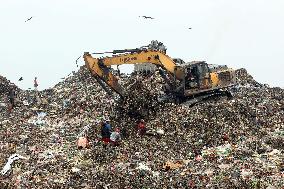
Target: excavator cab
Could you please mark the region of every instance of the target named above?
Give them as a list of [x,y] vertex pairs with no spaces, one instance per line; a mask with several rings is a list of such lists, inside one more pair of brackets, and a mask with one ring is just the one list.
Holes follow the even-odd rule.
[[207,63],[202,61],[203,62],[191,62],[184,66],[184,71],[185,79],[184,77],[185,90],[194,90],[207,89],[211,87],[212,85],[211,81],[209,68]]

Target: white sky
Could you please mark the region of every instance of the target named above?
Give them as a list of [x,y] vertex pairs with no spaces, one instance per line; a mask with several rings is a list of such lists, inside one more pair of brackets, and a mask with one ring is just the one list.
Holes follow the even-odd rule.
[[[59,82],[61,78],[76,70],[75,60],[86,51],[90,52],[107,51],[117,49],[134,48],[146,45],[152,40],[156,39],[164,43],[167,47],[169,56],[182,58],[186,61],[199,60],[205,60],[209,63],[216,64],[226,64],[230,67],[237,68],[245,67],[260,83],[267,83],[272,86],[284,87],[284,76],[283,72],[284,64],[284,0],[177,0],[173,1],[165,0],[144,0],[140,1],[128,0],[105,0],[101,1],[89,0],[13,0],[0,0],[0,75],[5,76],[22,88],[26,89],[33,86],[33,78],[37,75],[40,89],[48,88]],[[156,20],[145,20],[138,17],[140,15],[153,16]],[[31,16],[35,16],[29,23],[24,21]],[[21,75],[25,79],[21,82],[17,81]],[[84,61],[80,59],[80,66]],[[193,30],[187,30],[190,26]]]

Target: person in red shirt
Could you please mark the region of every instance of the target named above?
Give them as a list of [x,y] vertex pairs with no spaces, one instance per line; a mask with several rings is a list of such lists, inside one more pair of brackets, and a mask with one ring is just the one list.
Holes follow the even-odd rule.
[[141,135],[145,135],[146,133],[146,129],[147,131],[145,121],[142,119],[141,119],[138,125],[138,134]]

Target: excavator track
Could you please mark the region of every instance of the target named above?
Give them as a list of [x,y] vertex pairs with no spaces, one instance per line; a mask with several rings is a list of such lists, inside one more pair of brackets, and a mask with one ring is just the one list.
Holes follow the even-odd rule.
[[184,105],[191,107],[202,101],[207,100],[214,97],[223,96],[227,96],[228,98],[232,98],[232,93],[227,90],[223,91],[216,91],[212,93],[202,95],[189,99],[182,103]]

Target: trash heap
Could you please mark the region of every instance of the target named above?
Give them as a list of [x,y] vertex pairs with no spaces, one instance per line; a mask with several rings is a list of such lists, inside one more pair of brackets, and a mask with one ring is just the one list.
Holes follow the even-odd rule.
[[[283,153],[284,131],[284,90],[280,88],[272,88],[257,82],[243,69],[237,70],[238,85],[232,89],[233,98],[221,97],[215,97],[199,103],[190,108],[185,104],[164,103],[159,100],[164,82],[158,74],[146,75],[134,74],[119,79],[126,90],[127,97],[121,101],[107,95],[85,67],[81,68],[52,88],[43,91],[25,90],[17,90],[17,105],[9,115],[6,107],[0,108],[0,188],[143,188],[230,188],[280,188],[284,186],[284,157]],[[100,123],[109,119],[113,129],[117,127],[121,128],[123,141],[120,146],[116,147],[105,145],[100,141]],[[144,119],[148,130],[145,136],[137,135],[137,124],[140,119]],[[78,149],[76,142],[79,137],[89,137],[89,148]],[[9,88],[13,85],[0,77],[1,85]],[[3,99],[7,91],[3,91]]]
[[11,83],[12,82],[7,79],[7,78],[0,75],[0,95],[1,99],[4,98],[6,92],[7,94],[8,92],[12,87],[15,90],[19,91],[20,90],[15,84]]

